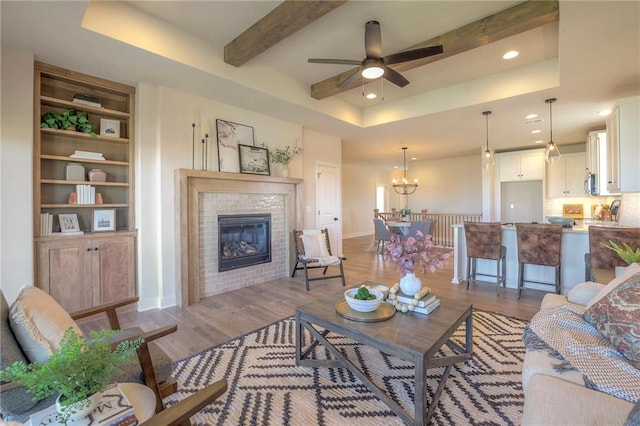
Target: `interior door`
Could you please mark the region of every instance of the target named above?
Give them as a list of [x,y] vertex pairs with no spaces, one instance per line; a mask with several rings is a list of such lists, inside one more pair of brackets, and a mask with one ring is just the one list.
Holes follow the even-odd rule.
[[341,202],[341,185],[339,169],[337,165],[325,163],[317,163],[315,172],[316,180],[316,197],[317,227],[320,229],[327,228],[329,232],[331,247],[334,255],[342,255]]

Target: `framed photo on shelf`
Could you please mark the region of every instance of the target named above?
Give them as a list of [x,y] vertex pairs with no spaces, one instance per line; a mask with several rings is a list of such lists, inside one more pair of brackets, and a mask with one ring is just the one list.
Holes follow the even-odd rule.
[[219,172],[233,172],[237,173],[240,171],[239,164],[239,144],[253,146],[254,144],[254,138],[253,127],[231,122],[225,120],[217,119],[216,124],[218,151]]
[[94,210],[93,213],[92,231],[95,232],[116,231],[116,224],[115,209],[102,209],[100,210]]
[[266,175],[270,175],[268,149],[264,148],[240,144],[238,145],[239,151],[240,173]]
[[60,228],[60,233],[72,233],[79,232],[80,230],[77,214],[59,214],[58,217]]
[[102,136],[115,137],[120,138],[120,120],[101,118],[100,123],[100,135]]

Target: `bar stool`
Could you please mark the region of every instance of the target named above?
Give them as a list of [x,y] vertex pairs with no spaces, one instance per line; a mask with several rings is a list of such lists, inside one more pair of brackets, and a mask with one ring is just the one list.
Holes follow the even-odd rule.
[[605,281],[607,280],[598,280],[598,276],[614,276],[614,269],[618,266],[628,266],[613,250],[606,247],[611,241],[619,245],[627,244],[633,249],[640,247],[640,228],[636,227],[619,227],[589,226],[588,230],[589,236],[589,251],[585,256],[585,281]]
[[500,284],[505,288],[506,282],[506,247],[502,245],[502,225],[498,222],[464,222],[465,235],[467,252],[467,290],[471,281],[476,282],[476,263],[477,259],[487,259],[496,261],[496,275],[481,274],[485,276],[496,278],[497,290],[500,294]]
[[[520,224],[516,223],[516,229],[519,267],[518,276],[518,299],[520,299],[525,282],[546,285],[554,285],[555,293],[560,294],[561,290],[561,255],[562,225],[558,224]],[[525,264],[529,264],[547,266],[555,268],[555,281],[552,283],[524,279],[524,268]]]

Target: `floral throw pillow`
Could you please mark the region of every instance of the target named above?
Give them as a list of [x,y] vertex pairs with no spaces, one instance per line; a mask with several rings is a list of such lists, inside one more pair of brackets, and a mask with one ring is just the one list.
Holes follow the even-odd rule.
[[611,342],[613,346],[629,360],[636,368],[640,368],[640,273],[636,273],[618,286],[591,306],[584,314],[584,319],[592,325]]

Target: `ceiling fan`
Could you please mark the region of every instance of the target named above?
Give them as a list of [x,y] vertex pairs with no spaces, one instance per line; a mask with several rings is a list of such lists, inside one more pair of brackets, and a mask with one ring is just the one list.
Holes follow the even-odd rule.
[[367,22],[365,26],[365,47],[366,57],[363,61],[344,59],[321,59],[313,58],[307,59],[309,63],[339,64],[342,65],[359,65],[360,69],[356,70],[341,82],[339,83],[338,87],[343,87],[349,84],[360,75],[367,79],[374,79],[381,76],[400,87],[404,87],[410,82],[398,72],[388,66],[391,65],[411,61],[424,58],[443,53],[443,45],[438,45],[401,52],[383,57],[381,55],[381,37],[380,22],[372,20]]

